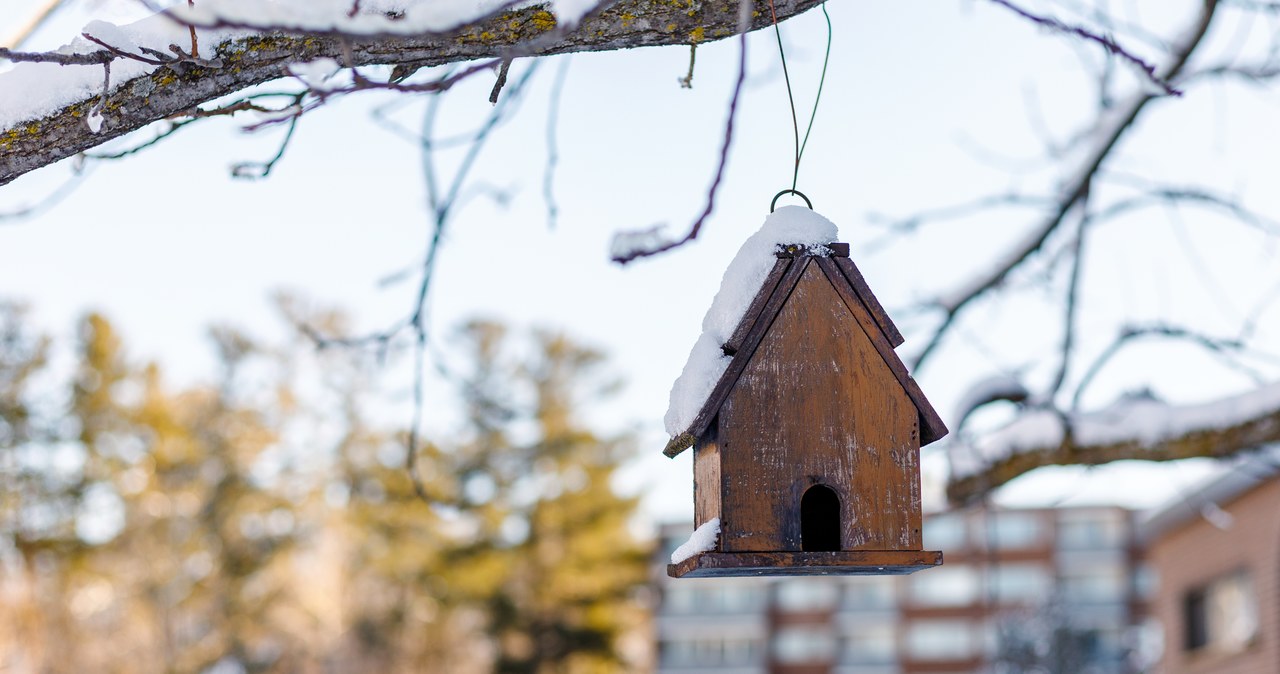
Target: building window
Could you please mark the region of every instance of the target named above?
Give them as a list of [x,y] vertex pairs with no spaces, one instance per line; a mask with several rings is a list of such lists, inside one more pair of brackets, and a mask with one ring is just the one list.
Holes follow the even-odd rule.
[[805,627],[783,628],[777,632],[773,639],[773,656],[775,661],[784,664],[832,662],[836,648],[836,642],[830,631],[812,626]]
[[1024,512],[998,511],[991,514],[986,527],[987,545],[996,549],[1023,549],[1037,546],[1042,541],[1043,529],[1040,517],[1034,512]]
[[1206,649],[1228,652],[1244,650],[1256,638],[1258,631],[1258,611],[1252,578],[1247,571],[1242,570],[1218,578],[1203,586],[1192,590],[1184,596],[1183,607],[1185,634],[1185,649],[1191,651]]
[[846,664],[889,664],[895,661],[895,633],[893,624],[881,623],[877,624],[860,624],[845,633],[842,640],[841,661]]
[[661,612],[668,614],[698,614],[721,613],[737,614],[750,612],[761,609],[764,603],[764,588],[758,584],[735,583],[722,581],[714,583],[674,584],[665,588]]
[[1082,511],[1064,511],[1060,513],[1057,528],[1058,547],[1064,550],[1096,550],[1122,547],[1125,542],[1125,517],[1122,511],[1100,510],[1086,510]]
[[972,626],[967,620],[916,620],[908,626],[905,640],[907,652],[912,659],[926,661],[962,660],[972,657],[975,653],[975,641]]
[[991,567],[990,575],[994,597],[1002,603],[1037,604],[1047,599],[1052,589],[1053,579],[1049,571],[1042,565],[1027,563],[1005,563]]
[[664,665],[676,667],[739,666],[759,663],[760,647],[758,640],[738,638],[699,638],[669,640],[661,642],[661,660]]
[[954,512],[949,512],[928,517],[923,524],[923,542],[926,549],[938,549],[942,550],[964,548],[967,540],[966,523],[962,513]]
[[895,603],[893,578],[889,576],[853,576],[845,580],[843,595],[842,608],[849,611],[872,611],[894,609]]
[[915,574],[908,577],[908,588],[909,598],[912,603],[919,606],[941,607],[946,606],[965,606],[975,603],[979,596],[979,576],[972,567],[961,565],[951,565],[932,569],[925,573]]
[[1100,564],[1064,563],[1061,573],[1061,588],[1065,602],[1069,604],[1099,604],[1123,602],[1127,599],[1130,585],[1127,569],[1118,564],[1104,563]]
[[777,607],[785,611],[792,612],[821,611],[831,609],[837,601],[839,589],[831,579],[800,578],[782,580],[777,586]]

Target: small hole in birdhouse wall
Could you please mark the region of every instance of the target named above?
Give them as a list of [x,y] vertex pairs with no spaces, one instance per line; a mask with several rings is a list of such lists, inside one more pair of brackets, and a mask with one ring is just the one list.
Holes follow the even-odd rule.
[[801,502],[801,539],[803,551],[841,551],[840,528],[840,503],[837,494],[830,488],[824,485],[815,485],[806,491]]

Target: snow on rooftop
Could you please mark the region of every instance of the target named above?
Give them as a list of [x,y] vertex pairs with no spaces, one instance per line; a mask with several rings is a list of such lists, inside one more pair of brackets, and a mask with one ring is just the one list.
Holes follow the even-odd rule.
[[775,252],[780,245],[796,244],[815,248],[834,242],[838,235],[837,227],[824,217],[805,207],[787,205],[771,213],[758,231],[746,240],[726,270],[719,289],[703,320],[702,333],[693,348],[684,369],[673,385],[670,395],[670,405],[664,418],[666,431],[673,437],[687,431],[730,361],[721,348],[730,338],[776,261]]
[[696,529],[687,541],[675,549],[670,558],[672,564],[678,564],[700,553],[714,550],[721,530],[719,518],[713,518]]

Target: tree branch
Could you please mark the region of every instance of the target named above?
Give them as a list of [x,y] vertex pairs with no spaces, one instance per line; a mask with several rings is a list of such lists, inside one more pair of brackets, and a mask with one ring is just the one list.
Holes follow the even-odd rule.
[[953,502],[968,502],[1031,470],[1048,465],[1098,465],[1120,460],[1166,461],[1197,457],[1223,457],[1280,440],[1280,382],[1243,394],[1199,405],[1173,406],[1149,399],[1123,401],[1109,409],[1084,415],[1066,415],[1050,410],[1029,411],[1004,429],[985,438],[982,448],[952,447],[952,456],[960,456],[956,450],[974,449],[980,465],[973,471],[971,466],[953,464],[953,474],[946,491]]
[[[936,305],[943,312],[942,320],[912,364],[912,369],[918,371],[928,360],[949,333],[959,316],[971,303],[1002,284],[1009,274],[1040,249],[1086,195],[1093,177],[1102,167],[1122,138],[1157,95],[1150,92],[1138,92],[1111,108],[1102,110],[1096,122],[1091,144],[1074,169],[1069,172],[1048,215],[1009,250],[992,266],[937,300]],[[1217,0],[1203,0],[1203,8],[1186,34],[1175,49],[1170,62],[1158,73],[1163,80],[1175,80],[1203,40],[1218,6]]]
[[[554,16],[541,6],[509,11],[444,35],[394,36],[355,39],[349,36],[253,35],[222,43],[209,58],[221,59],[224,68],[160,68],[117,84],[108,106],[106,122],[97,134],[91,133],[82,120],[97,99],[96,91],[42,118],[29,120],[0,131],[0,186],[19,176],[210,101],[283,76],[287,65],[326,57],[338,59],[347,67],[382,65],[426,67],[475,60],[665,45],[687,45],[694,41],[718,40],[739,33],[737,0],[715,0],[689,6],[657,0],[619,0],[590,15],[574,28],[558,30]],[[820,4],[820,0],[793,0],[778,3],[779,19],[789,18]],[[770,25],[766,12],[753,12],[748,26],[751,31]],[[98,66],[107,57],[94,54],[80,57]]]

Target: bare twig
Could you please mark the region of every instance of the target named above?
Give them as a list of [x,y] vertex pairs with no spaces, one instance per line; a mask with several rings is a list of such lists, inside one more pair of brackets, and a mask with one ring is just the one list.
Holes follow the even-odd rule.
[[113,60],[118,57],[106,51],[67,54],[55,52],[28,52],[16,51],[6,48],[0,48],[0,59],[14,62],[37,63],[55,63],[63,65],[98,65]]
[[37,201],[10,211],[0,213],[0,224],[11,225],[19,221],[36,216],[59,204],[73,193],[83,182],[92,168],[85,167],[72,172],[71,176],[50,193]]
[[[613,261],[624,265],[637,259],[652,256],[676,248],[696,239],[703,225],[714,210],[716,196],[726,168],[733,139],[734,123],[746,73],[746,33],[740,36],[738,72],[729,107],[717,168],[706,198],[704,209],[681,238],[673,240],[654,238],[652,230],[642,231],[622,232],[615,235],[615,249],[611,256]],[[645,241],[641,246],[629,246],[625,244],[629,236],[631,241]],[[625,243],[619,247],[620,241]]]
[[[1095,141],[1062,187],[1051,211],[990,269],[983,271],[958,289],[938,299],[937,307],[942,313],[941,321],[933,330],[927,342],[914,359],[913,368],[917,370],[924,366],[949,333],[958,317],[971,303],[1001,285],[1009,275],[1040,249],[1085,196],[1091,181],[1103,166],[1120,140],[1132,127],[1142,112],[1155,96],[1148,92],[1139,92],[1111,109],[1101,111],[1094,133]],[[1181,72],[1206,35],[1217,6],[1216,2],[1211,1],[1206,3],[1173,55],[1162,76],[1166,79],[1174,78]]]
[[[200,58],[199,51],[198,37],[195,26],[189,26],[188,28],[190,37],[191,49],[190,56],[194,59]],[[194,0],[188,0],[188,6],[192,7],[196,6]]]
[[1146,339],[1164,339],[1188,342],[1196,345],[1218,356],[1228,367],[1245,372],[1253,378],[1257,378],[1257,373],[1242,366],[1239,361],[1229,357],[1246,349],[1245,343],[1240,338],[1223,338],[1206,335],[1186,328],[1162,324],[1141,326],[1130,326],[1122,329],[1110,345],[1099,354],[1086,370],[1076,387],[1072,400],[1071,409],[1079,410],[1083,396],[1096,377],[1112,360],[1122,350],[1136,341]]
[[301,117],[301,113],[289,116],[287,129],[275,154],[265,162],[243,162],[233,165],[231,172],[232,177],[253,180],[265,178],[269,176],[276,165],[283,157],[292,140],[299,121]]
[[690,46],[690,53],[689,64],[687,73],[684,77],[678,78],[678,82],[682,88],[691,89],[695,71],[696,58],[697,42],[693,42]]
[[1082,207],[1075,237],[1070,246],[1070,254],[1072,262],[1065,299],[1065,309],[1063,337],[1059,355],[1059,367],[1045,397],[1045,401],[1051,401],[1064,385],[1074,351],[1078,310],[1079,287],[1082,273],[1086,234],[1091,221],[1088,211],[1087,197]]
[[559,161],[559,147],[557,133],[559,123],[561,103],[570,62],[570,57],[564,57],[556,74],[551,91],[546,130],[547,160],[543,175],[542,192],[547,211],[548,229],[555,229],[559,211],[555,193],[555,175]]
[[1140,70],[1151,83],[1159,87],[1168,95],[1181,96],[1182,92],[1170,84],[1167,78],[1157,74],[1155,66],[1135,55],[1110,37],[1096,33],[1086,28],[1067,24],[1053,17],[1035,14],[1014,4],[1008,0],[988,0],[993,3],[1003,7],[1036,24],[1056,31],[1075,36],[1100,45],[1110,53],[1128,62]]
[[496,104],[501,91],[506,83],[512,59],[503,59],[500,64],[496,80],[488,99],[491,104]]

